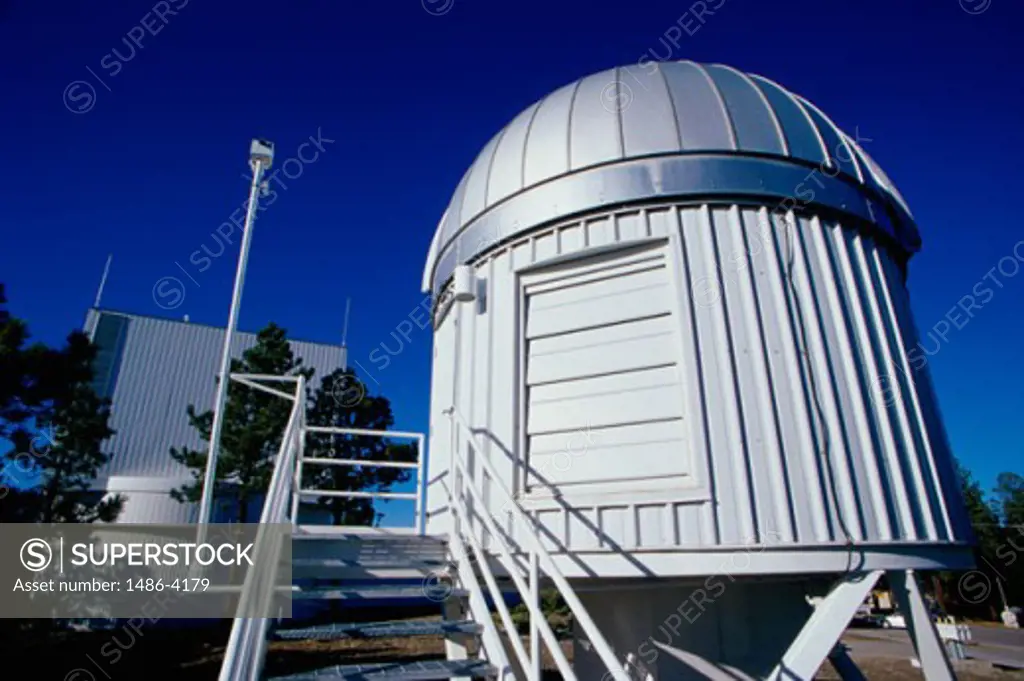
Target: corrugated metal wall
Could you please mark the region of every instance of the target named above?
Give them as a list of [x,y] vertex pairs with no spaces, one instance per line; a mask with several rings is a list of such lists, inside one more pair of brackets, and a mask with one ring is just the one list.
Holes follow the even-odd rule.
[[[107,478],[120,477],[122,485],[143,487],[125,478],[146,478],[145,487],[162,486],[169,490],[190,478],[189,470],[174,461],[168,453],[172,446],[198,448],[205,446],[188,422],[186,410],[191,403],[200,413],[212,408],[224,329],[185,322],[106,311],[90,310],[86,329],[95,329],[94,338],[99,347],[96,381],[97,389],[112,400],[111,427],[117,432],[103,448],[114,456],[99,474],[98,485],[105,486]],[[169,503],[178,506],[164,491],[138,490],[122,515],[121,521],[140,522],[178,522],[189,514],[180,515]],[[316,371],[312,386],[318,386],[320,378],[340,367],[341,347],[327,344],[291,341],[293,353]],[[234,336],[232,354],[236,357],[256,343],[256,334],[240,332]]]
[[[752,544],[811,545],[896,541],[965,541],[968,532],[947,443],[927,369],[911,367],[907,352],[918,342],[901,273],[888,252],[854,227],[815,217],[775,216],[765,208],[733,206],[660,206],[592,217],[538,233],[490,256],[476,267],[484,299],[473,305],[455,305],[437,332],[438,353],[457,353],[457,406],[486,441],[480,451],[501,469],[506,482],[546,526],[552,546],[573,549],[740,546]],[[520,462],[525,446],[518,434],[527,421],[522,329],[529,328],[519,274],[527,268],[585,251],[645,240],[665,242],[673,278],[675,313],[679,321],[678,373],[686,436],[676,455],[691,460],[697,488],[648,487],[609,496],[565,494],[565,506],[524,492]],[[597,461],[566,437],[565,448],[582,479]],[[435,383],[452,380],[442,360],[435,357]],[[588,434],[596,452],[605,433],[593,427]],[[460,323],[456,343],[445,326]],[[437,459],[431,462],[431,478],[443,472]]]

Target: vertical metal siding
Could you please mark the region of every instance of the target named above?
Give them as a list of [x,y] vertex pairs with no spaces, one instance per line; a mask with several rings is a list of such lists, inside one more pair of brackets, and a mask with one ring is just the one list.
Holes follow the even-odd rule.
[[[700,490],[653,498],[642,488],[561,507],[557,502],[527,501],[554,549],[739,546],[757,542],[775,545],[837,545],[854,542],[967,540],[966,523],[927,367],[913,369],[907,351],[917,342],[905,287],[896,264],[883,247],[855,227],[815,217],[779,216],[757,206],[655,206],[588,217],[520,240],[478,264],[478,276],[486,280],[486,306],[461,317],[463,343],[455,360],[460,392],[456,403],[476,428],[493,438],[492,461],[523,456],[520,438],[523,396],[513,384],[524,379],[516,362],[528,341],[515,334],[520,269],[590,249],[668,236],[672,265],[681,386],[684,393],[686,435],[678,456],[687,456]],[[508,463],[506,485],[520,490],[522,482]],[[455,353],[454,347],[439,334],[437,353]],[[584,238],[567,240],[555,236],[572,229]],[[569,260],[558,267],[571,274],[579,264]],[[891,394],[879,390],[891,382]]]
[[[125,326],[124,340],[117,359],[117,379],[113,387],[110,425],[117,432],[103,447],[114,455],[99,477],[124,476],[187,479],[191,471],[172,460],[169,454],[170,446],[200,448],[203,443],[188,423],[186,408],[192,403],[200,413],[212,407],[216,384],[215,380],[224,333],[224,329],[182,322],[99,310],[98,318],[115,317],[123,319]],[[293,353],[304,360],[304,365],[316,369],[312,385],[317,386],[323,376],[338,368],[341,359],[340,347],[326,344],[291,341]],[[240,357],[242,352],[256,344],[256,334],[241,332],[234,337],[233,356]]]

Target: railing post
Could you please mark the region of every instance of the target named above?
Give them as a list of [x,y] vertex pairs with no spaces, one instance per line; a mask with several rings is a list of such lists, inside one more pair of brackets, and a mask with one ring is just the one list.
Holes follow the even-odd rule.
[[297,526],[301,499],[300,491],[301,487],[304,453],[306,438],[305,376],[300,375],[296,387],[295,402],[294,406],[299,412],[298,426],[295,433],[297,450],[295,468],[293,474],[291,508],[290,518],[293,526]]
[[[541,644],[539,631],[540,625],[531,613],[529,620],[530,624],[530,668],[528,672],[530,676],[530,681],[541,681]],[[529,599],[540,608],[539,571],[538,554],[531,549],[529,557],[529,583],[530,591]]]
[[291,521],[293,526],[297,526],[300,507],[301,495],[301,487],[303,468],[303,461],[306,433],[304,428],[299,431],[298,436],[299,440],[296,465],[292,485]]
[[454,419],[450,419],[449,468],[449,472],[451,476],[451,484],[449,492],[449,497],[448,512],[450,520],[452,534],[457,534],[460,530],[460,525],[458,515],[455,511],[455,498],[459,493],[459,470],[455,463],[456,459],[459,455],[458,448],[457,425],[454,421]]
[[424,496],[425,492],[424,487],[425,439],[422,434],[417,437],[417,451],[418,455],[417,466],[415,513],[416,528],[419,535],[423,536],[425,532]]
[[[491,476],[494,487],[509,502],[514,521],[522,524],[526,548],[534,554],[555,588],[559,591],[575,617],[575,622],[590,641],[591,645],[608,672],[604,678],[613,681],[630,681],[630,674],[623,669],[615,652],[590,616],[585,607],[547,549],[534,524],[502,481],[502,477],[487,457],[479,457],[482,470]],[[521,594],[531,593],[532,589],[520,572],[518,561],[508,543],[503,537],[494,518],[488,513],[477,514],[491,535],[495,537],[509,576]],[[537,614],[539,630],[563,677],[575,681],[575,675],[553,632],[535,603],[528,603],[532,614]],[[453,418],[453,431],[457,425],[466,431],[467,440],[474,441],[475,435],[471,427],[453,406],[443,412]],[[468,466],[453,447],[452,470],[469,476]],[[483,493],[474,485],[472,476],[467,488],[474,501],[484,506]],[[473,511],[459,510],[472,517]],[[480,564],[487,566],[486,558]],[[470,531],[467,536],[473,537],[474,533]]]

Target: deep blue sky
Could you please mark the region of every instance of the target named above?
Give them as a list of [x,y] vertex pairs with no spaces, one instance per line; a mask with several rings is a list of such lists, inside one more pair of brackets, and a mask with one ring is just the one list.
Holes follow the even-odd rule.
[[[108,252],[115,256],[103,306],[138,313],[191,317],[196,323],[225,324],[238,242],[202,272],[187,259],[204,244],[215,247],[211,234],[245,199],[247,143],[256,134],[275,140],[280,164],[312,134],[335,140],[265,211],[255,234],[240,326],[254,331],[272,319],[300,338],[336,343],[340,337],[345,296],[353,296],[351,351],[395,403],[399,427],[426,429],[429,387],[429,334],[419,330],[387,370],[378,372],[367,357],[416,308],[424,255],[436,224],[460,176],[486,141],[518,112],[556,87],[597,70],[636,62],[650,48],[665,54],[661,39],[691,2],[594,2],[590,0],[456,1],[443,16],[429,14],[419,0],[250,2],[168,0],[181,10],[161,27],[151,12],[155,0],[101,2],[0,0],[0,273],[15,313],[28,319],[37,338],[55,343],[84,319]],[[926,246],[911,264],[910,287],[919,328],[929,329],[1021,239],[1019,164],[1024,155],[1024,43],[1019,34],[1024,8],[1018,0],[814,1],[727,0],[693,36],[685,35],[672,57],[724,63],[768,76],[816,103],[842,127],[872,140],[864,145],[900,187],[919,222]],[[963,329],[952,331],[931,365],[955,451],[988,485],[1001,469],[1022,469],[1024,277],[1013,276]],[[169,275],[185,284],[184,301],[169,313],[155,304],[153,286]],[[122,41],[147,15],[151,29],[133,55]],[[424,1],[434,12],[452,0]]]

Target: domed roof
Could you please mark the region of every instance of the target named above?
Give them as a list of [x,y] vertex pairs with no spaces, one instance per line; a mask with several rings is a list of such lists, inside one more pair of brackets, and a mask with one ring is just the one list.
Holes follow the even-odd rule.
[[[525,110],[489,141],[463,177],[436,231],[424,275],[424,291],[447,278],[455,261],[464,262],[496,242],[533,227],[540,218],[556,219],[573,211],[657,196],[724,195],[793,196],[802,181],[811,180],[800,203],[817,203],[852,212],[881,225],[910,253],[919,247],[917,231],[904,200],[882,170],[859,145],[811,103],[767,79],[725,66],[681,62],[637,64],[596,73],[560,88]],[[474,247],[455,242],[496,208],[513,205],[502,217],[489,220],[490,239],[474,239]],[[611,179],[608,168],[635,161],[632,174]],[[621,183],[635,185],[623,192]]]

